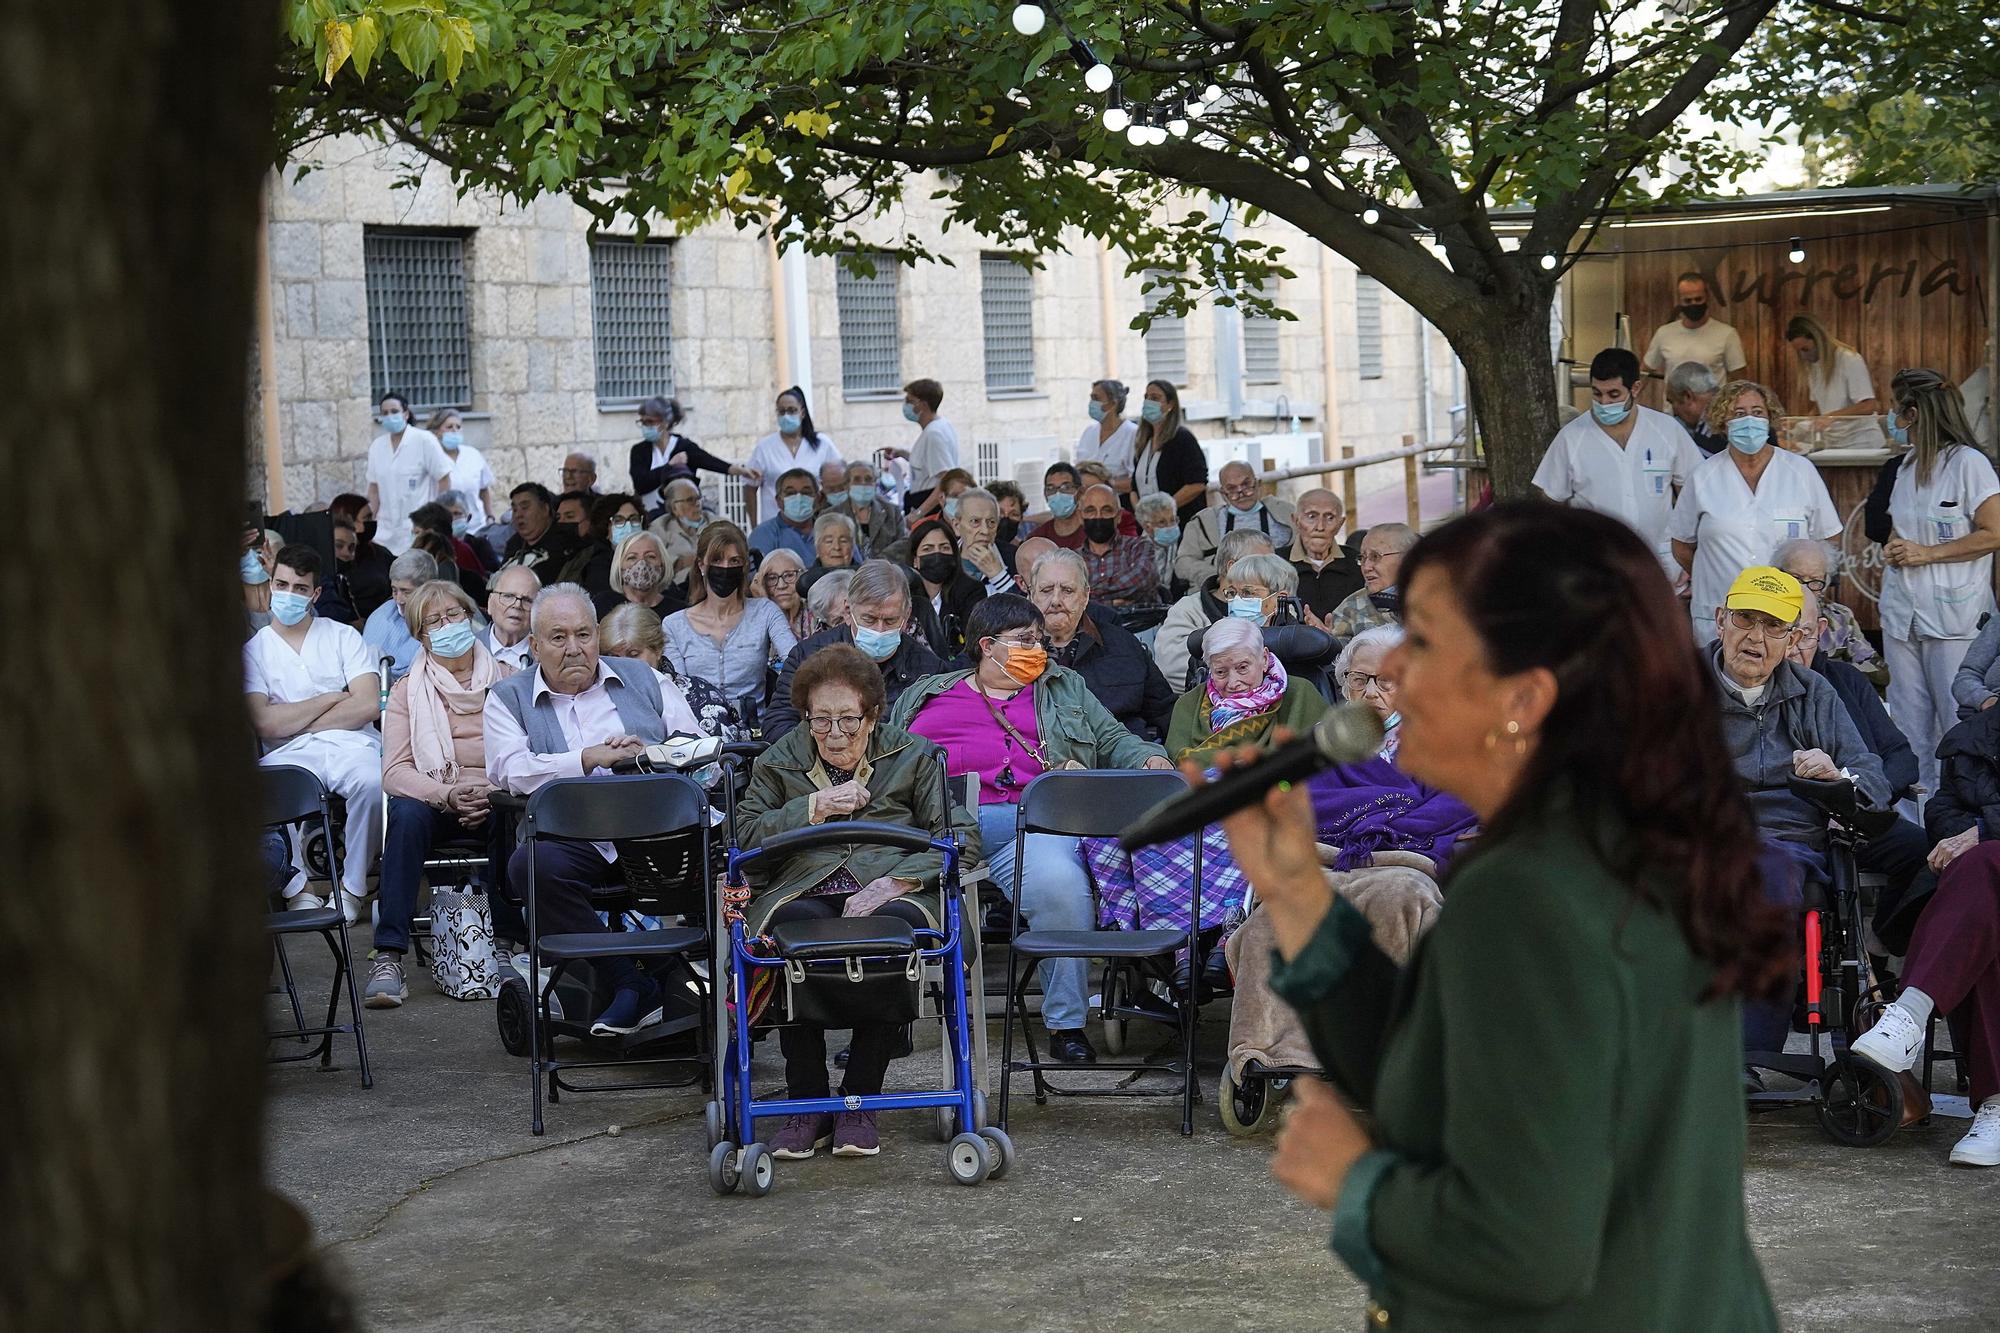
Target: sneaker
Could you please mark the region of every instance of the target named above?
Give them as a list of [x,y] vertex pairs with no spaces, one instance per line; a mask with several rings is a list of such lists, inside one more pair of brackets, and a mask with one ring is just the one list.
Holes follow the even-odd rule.
[[611,1002],[590,1028],[590,1034],[597,1037],[626,1035],[662,1022],[664,1017],[662,988],[648,976],[641,981],[618,989]]
[[310,893],[302,892],[284,901],[283,910],[290,911],[305,911],[322,909],[327,905],[325,899]]
[[1884,1008],[1876,1024],[1850,1044],[1851,1053],[1892,1074],[1907,1072],[1913,1069],[1924,1047],[1927,1028],[1899,1004],[1892,1003]]
[[842,1112],[834,1118],[831,1155],[835,1157],[872,1157],[879,1153],[879,1137],[875,1113],[866,1111]]
[[351,894],[343,890],[339,894],[343,916],[347,924],[352,925],[359,923],[368,913],[368,900]]
[[400,956],[392,953],[382,953],[371,960],[363,998],[365,1008],[380,1009],[399,1007],[407,998],[408,991]]
[[768,1145],[773,1158],[791,1160],[811,1158],[819,1148],[827,1145],[833,1138],[835,1118],[829,1115],[795,1115],[788,1118]]
[[2000,1166],[2000,1096],[1987,1098],[1976,1113],[1971,1130],[1954,1146],[1948,1160],[1955,1165],[1982,1167]]

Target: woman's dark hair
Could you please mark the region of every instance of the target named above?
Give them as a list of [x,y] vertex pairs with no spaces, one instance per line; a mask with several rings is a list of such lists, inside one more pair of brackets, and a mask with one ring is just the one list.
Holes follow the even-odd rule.
[[354,493],[342,493],[333,497],[328,503],[327,508],[329,512],[346,518],[358,524],[358,516],[361,510],[368,505],[367,497]]
[[803,388],[794,385],[781,392],[779,399],[789,395],[800,403],[800,435],[803,440],[817,447],[820,442]]
[[1010,592],[990,596],[978,603],[969,614],[965,629],[965,654],[975,665],[982,657],[980,641],[1031,625],[1044,632],[1046,625],[1042,612],[1025,597]]
[[642,417],[656,417],[662,419],[668,428],[675,426],[684,418],[684,412],[676,399],[660,396],[652,396],[642,400],[637,414]]
[[955,557],[960,555],[961,549],[959,541],[949,526],[944,523],[941,516],[935,514],[919,523],[910,533],[910,563],[913,569],[917,561],[917,549],[932,532],[940,532],[949,543],[951,554]]
[[618,509],[628,504],[641,511],[641,521],[643,526],[644,506],[632,495],[624,493],[613,493],[594,498],[589,509],[592,530],[607,541]]
[[808,655],[796,670],[791,691],[791,702],[803,725],[813,691],[828,683],[844,684],[854,689],[860,697],[864,714],[878,717],[886,703],[886,688],[881,670],[873,660],[852,645],[843,643],[826,646]]
[[719,519],[705,525],[696,538],[694,568],[688,580],[690,606],[706,601],[709,593],[702,573],[719,547],[728,546],[737,550],[744,560],[743,583],[738,595],[747,601],[750,581],[755,571],[755,560],[747,539],[741,528],[726,520]]
[[410,414],[410,405],[408,399],[399,392],[391,391],[382,394],[377,400],[378,411],[381,403],[392,401],[396,402],[407,419]]
[[451,534],[452,523],[450,511],[443,505],[434,501],[420,505],[410,512],[410,521],[415,529],[434,532],[449,538]]
[[1399,571],[1405,596],[1421,572],[1435,569],[1448,579],[1482,646],[1487,669],[1502,677],[1542,667],[1554,674],[1558,694],[1511,800],[1492,820],[1482,845],[1494,845],[1535,816],[1551,791],[1566,794],[1608,870],[1677,916],[1692,951],[1716,969],[1706,996],[1768,996],[1788,984],[1798,965],[1790,916],[1766,902],[1757,859],[1758,839],[1737,772],[1722,739],[1715,685],[1691,638],[1685,612],[1660,573],[1657,556],[1623,522],[1605,515],[1542,501],[1515,501],[1450,522],[1414,545]]

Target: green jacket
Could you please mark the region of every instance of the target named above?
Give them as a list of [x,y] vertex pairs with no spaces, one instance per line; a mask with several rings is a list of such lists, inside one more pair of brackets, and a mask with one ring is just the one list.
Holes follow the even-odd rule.
[[[854,819],[887,822],[937,833],[948,827],[960,837],[962,876],[980,857],[976,820],[955,804],[946,823],[934,743],[881,723],[870,736],[858,780],[870,791],[870,802]],[[919,881],[925,888],[908,899],[920,905],[933,925],[942,924],[941,855],[932,851],[917,853],[878,844],[859,843],[828,846],[799,853],[761,870],[765,883],[746,913],[746,924],[752,935],[763,932],[772,913],[844,866],[861,887],[884,875]],[[755,761],[746,792],[737,807],[737,829],[744,848],[754,848],[773,835],[809,826],[809,796],[832,786],[807,727],[801,726],[786,734]]]
[[1744,1122],[1739,1005],[1698,999],[1710,976],[1670,912],[1641,901],[1595,856],[1574,819],[1559,815],[1468,856],[1450,882],[1447,906],[1399,978],[1357,911],[1339,898],[1305,949],[1273,972],[1272,987],[1300,1012],[1315,1051],[1337,1082],[1373,1111],[1378,1148],[1354,1165],[1335,1208],[1332,1248],[1366,1284],[1394,1329],[1738,1332],[1778,1326],[1747,1232],[1743,1190]]
[[[1052,770],[1072,760],[1090,769],[1138,769],[1150,758],[1167,754],[1160,745],[1135,736],[1091,694],[1082,676],[1052,663],[1033,687],[1039,746]],[[925,704],[973,673],[963,670],[926,677],[908,686],[892,708],[890,725],[906,730]]]
[[[1173,710],[1166,740],[1168,754],[1178,762],[1189,757],[1205,766],[1214,756],[1214,749],[1196,747],[1211,734],[1200,723],[1200,709],[1205,684],[1180,696]],[[1275,728],[1285,727],[1300,734],[1317,723],[1330,706],[1315,687],[1297,678],[1292,678],[1257,743],[1268,748]]]

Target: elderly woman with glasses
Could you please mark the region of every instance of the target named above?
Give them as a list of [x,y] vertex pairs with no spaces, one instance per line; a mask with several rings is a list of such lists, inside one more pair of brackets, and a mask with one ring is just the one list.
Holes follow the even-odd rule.
[[1860,627],[1852,609],[1833,598],[1829,591],[1833,584],[1837,558],[1829,544],[1809,537],[1782,542],[1772,555],[1771,564],[1793,577],[1818,600],[1823,622],[1817,652],[1860,670],[1879,690],[1887,686],[1889,675],[1885,662]]
[[767,599],[783,614],[786,624],[796,638],[806,635],[806,607],[801,585],[805,568],[803,560],[793,552],[781,548],[771,552],[765,557],[750,581],[750,598]]
[[647,531],[661,540],[667,555],[670,582],[685,588],[689,569],[695,564],[695,545],[697,536],[709,519],[703,508],[701,493],[693,481],[679,479],[670,482],[662,489],[666,510],[648,526]]
[[[885,822],[960,837],[969,860],[978,856],[978,832],[968,814],[947,802],[939,780],[934,743],[882,722],[887,693],[876,663],[850,644],[834,644],[804,660],[792,680],[792,703],[803,721],[757,759],[738,811],[738,830],[746,848],[792,830],[850,820]],[[899,917],[920,928],[943,928],[939,854],[855,842],[800,851],[776,863],[746,911],[746,927],[754,938],[780,922],[880,915]],[[850,1112],[835,1116],[790,1117],[770,1142],[774,1157],[806,1158],[830,1142],[833,1156],[874,1156],[879,1144],[872,1112]],[[789,1097],[830,1096],[824,1029],[795,1024],[779,1029]],[[900,1035],[898,1025],[878,1022],[855,1028],[840,1095],[878,1094]]]
[[[1091,885],[1079,839],[1048,835],[1027,837],[1023,865],[1014,864],[1014,831],[1021,792],[1041,772],[1065,768],[1172,769],[1164,749],[1133,735],[1093,696],[1080,675],[1050,663],[1045,621],[1035,604],[1015,594],[999,594],[977,604],[966,623],[965,648],[973,668],[926,677],[908,687],[896,703],[891,722],[944,747],[953,773],[978,775],[980,835],[994,879],[1042,929],[1092,930]],[[1062,959],[1042,963],[1043,1016],[1055,1058],[1073,1063],[1093,1063],[1096,1055],[1084,1033],[1088,968],[1086,959]]]

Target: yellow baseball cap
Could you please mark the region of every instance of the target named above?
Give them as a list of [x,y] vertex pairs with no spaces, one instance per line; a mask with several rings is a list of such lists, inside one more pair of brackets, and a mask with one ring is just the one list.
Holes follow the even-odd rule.
[[1784,625],[1795,624],[1804,606],[1802,586],[1794,577],[1772,566],[1757,566],[1744,569],[1729,588],[1725,601],[1726,609],[1763,612]]

